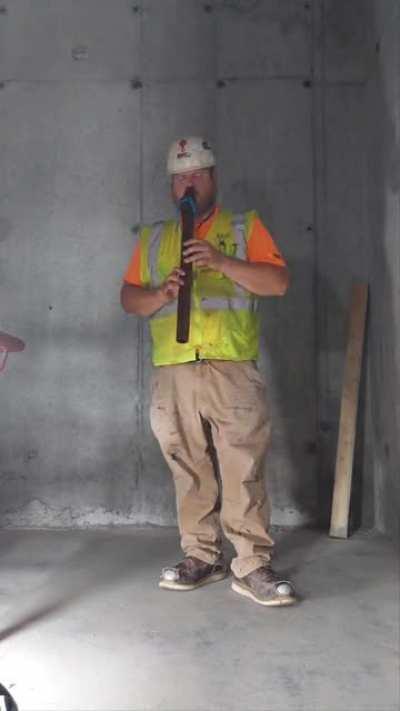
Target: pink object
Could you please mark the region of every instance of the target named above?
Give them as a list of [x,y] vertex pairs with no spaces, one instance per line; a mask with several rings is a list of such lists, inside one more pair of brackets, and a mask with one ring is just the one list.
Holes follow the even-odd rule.
[[9,334],[0,331],[0,373],[4,370],[9,352],[16,352],[24,350],[25,344],[22,340]]

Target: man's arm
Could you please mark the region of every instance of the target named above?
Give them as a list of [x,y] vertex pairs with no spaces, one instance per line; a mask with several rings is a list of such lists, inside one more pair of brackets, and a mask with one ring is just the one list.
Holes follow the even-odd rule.
[[146,317],[150,316],[160,309],[164,305],[177,298],[179,287],[183,282],[182,276],[184,272],[180,268],[175,268],[164,283],[160,287],[154,288],[147,288],[126,283],[124,283],[121,289],[120,297],[122,308],[128,313]]
[[185,261],[192,262],[194,266],[213,269],[222,273],[255,295],[264,296],[276,295],[281,296],[286,293],[289,283],[289,273],[286,266],[278,266],[273,264],[258,262],[250,262],[227,256],[217,250],[206,240],[191,240],[185,252]]
[[289,273],[286,266],[278,266],[273,264],[263,263],[247,262],[239,259],[227,257],[223,255],[223,260],[219,271],[255,295],[264,296],[283,296],[286,292],[289,285]]

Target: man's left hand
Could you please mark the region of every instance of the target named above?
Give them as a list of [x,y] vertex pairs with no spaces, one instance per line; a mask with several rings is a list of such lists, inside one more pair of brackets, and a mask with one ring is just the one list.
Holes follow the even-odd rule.
[[220,272],[225,258],[225,255],[217,250],[206,240],[193,239],[188,241],[185,243],[184,256],[184,261],[187,263],[191,263],[196,267],[204,267],[218,271]]

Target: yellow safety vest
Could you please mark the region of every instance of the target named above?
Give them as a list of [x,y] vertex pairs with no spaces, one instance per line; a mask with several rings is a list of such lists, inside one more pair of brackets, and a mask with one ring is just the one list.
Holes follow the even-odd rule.
[[[189,340],[187,344],[176,343],[177,313],[177,301],[169,302],[150,317],[150,327],[153,344],[153,364],[157,366],[177,364],[204,358],[237,361],[256,359],[258,355],[259,337],[259,319],[256,312],[257,302],[255,296],[218,271],[202,268],[194,268]],[[140,232],[141,280],[143,286],[156,287],[163,283],[173,269],[180,265],[181,239],[181,224],[173,220],[144,227]],[[225,210],[220,210],[214,219],[205,239],[228,256],[247,260],[247,242],[256,213],[252,211],[239,216]]]

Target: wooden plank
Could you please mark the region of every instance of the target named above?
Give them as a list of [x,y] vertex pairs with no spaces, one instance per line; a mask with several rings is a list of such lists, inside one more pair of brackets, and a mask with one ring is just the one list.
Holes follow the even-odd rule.
[[330,537],[347,539],[354,454],[358,404],[363,350],[368,296],[368,284],[354,284],[352,290],[348,340],[346,353],[340,417],[333,498],[331,516]]

